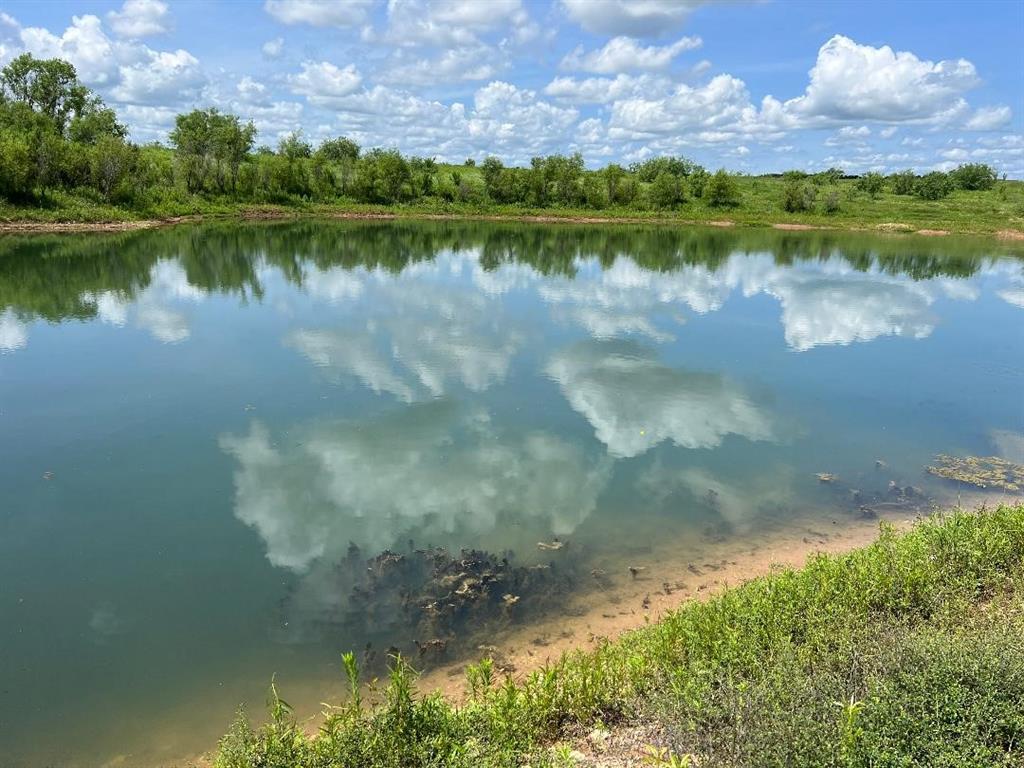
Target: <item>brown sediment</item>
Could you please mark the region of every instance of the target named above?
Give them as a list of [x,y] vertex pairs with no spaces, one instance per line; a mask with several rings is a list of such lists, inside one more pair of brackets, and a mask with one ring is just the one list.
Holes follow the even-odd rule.
[[875,225],[874,229],[886,232],[896,232],[909,233],[914,231],[914,228],[910,225],[904,223],[892,222],[888,222]]
[[1024,240],[1024,232],[1017,230],[1006,229],[995,232],[995,236],[999,239],[1017,241]]
[[822,229],[822,227],[812,225],[797,223],[776,223],[771,225],[773,229],[792,231],[805,231]]
[[72,233],[95,232],[122,232],[148,229],[190,221],[196,221],[199,217],[175,217],[170,219],[154,220],[138,220],[95,222],[40,222],[30,221],[0,222],[0,233],[10,234],[27,233]]
[[915,234],[925,236],[945,236],[950,234],[950,230],[938,229],[920,229],[915,231]]

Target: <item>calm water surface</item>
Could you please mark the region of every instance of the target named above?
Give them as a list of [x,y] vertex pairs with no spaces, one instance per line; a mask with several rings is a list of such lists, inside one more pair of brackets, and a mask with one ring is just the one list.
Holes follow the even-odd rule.
[[837,495],[814,478],[818,471],[856,479],[863,494],[884,493],[887,479],[897,477],[937,499],[952,492],[921,472],[936,452],[1019,457],[1024,443],[1024,263],[995,242],[791,233],[516,225],[308,223],[198,226],[112,236],[0,239],[0,765],[146,764],[176,759],[211,746],[242,700],[258,709],[270,677],[336,696],[339,652],[374,640],[380,648],[412,642],[393,623],[351,622],[337,573],[352,543],[367,557],[386,549],[475,547],[538,563],[537,541],[568,540],[581,560],[641,550],[654,539],[712,529],[720,536],[745,535],[770,518],[820,509],[823,520],[837,514]]

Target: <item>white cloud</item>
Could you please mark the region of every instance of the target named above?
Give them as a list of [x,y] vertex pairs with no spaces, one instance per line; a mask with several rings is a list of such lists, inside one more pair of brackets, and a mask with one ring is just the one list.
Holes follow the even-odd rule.
[[965,127],[970,130],[986,131],[995,130],[1003,127],[1011,121],[1012,113],[1008,106],[980,107],[967,121]]
[[634,344],[609,342],[585,342],[553,355],[545,370],[559,385],[572,408],[585,417],[594,428],[596,437],[607,446],[609,454],[616,457],[635,457],[667,439],[684,448],[714,448],[727,436],[735,434],[753,440],[769,440],[773,437],[770,420],[740,388],[716,374],[673,369],[659,362],[649,350]]
[[72,24],[58,37],[44,28],[28,27],[20,29],[20,40],[22,48],[40,58],[62,58],[73,64],[82,80],[91,85],[100,86],[117,81],[119,75],[118,58],[113,44],[103,31],[100,19],[94,15],[72,16]]
[[889,126],[879,131],[879,135],[883,138],[890,138],[895,135],[898,130],[899,130],[897,126]]
[[395,64],[384,70],[378,78],[381,82],[399,84],[404,86],[415,85],[429,86],[447,82],[485,80],[494,77],[502,66],[499,53],[486,46],[447,49],[434,59],[420,58],[401,64]]
[[476,0],[436,0],[428,3],[423,0],[388,0],[388,27],[384,37],[387,42],[400,45],[425,45],[435,47],[480,47],[482,35],[511,28],[516,31],[520,41],[532,39],[539,31],[531,20],[520,0],[489,0],[483,3]]
[[288,82],[293,93],[305,96],[311,103],[327,106],[338,103],[338,100],[350,95],[358,90],[363,78],[353,63],[341,68],[327,61],[316,62],[307,61],[302,63],[302,72],[288,77]]
[[820,48],[805,94],[785,102],[785,111],[803,120],[844,121],[875,120],[889,122],[947,122],[962,115],[967,108],[962,95],[980,83],[974,65],[965,59],[934,62],[920,59],[911,52],[896,52],[887,46],[876,48],[858,43],[841,35],[835,35]]
[[264,56],[270,59],[277,59],[283,54],[284,48],[284,40],[281,36],[267,41],[261,46],[261,50]]
[[161,0],[126,0],[119,11],[112,11],[107,14],[112,29],[118,36],[126,38],[138,38],[166,33],[171,30],[171,20],[167,4]]
[[679,27],[694,8],[704,4],[704,0],[562,0],[562,7],[569,17],[589,32],[608,35],[625,34],[639,37],[656,36]]
[[669,93],[672,89],[672,82],[667,78],[645,74],[637,76],[620,74],[613,78],[596,77],[580,79],[569,77],[556,77],[544,89],[543,93],[548,96],[576,104],[598,103],[608,103],[631,98],[649,97],[661,93]]
[[180,49],[173,52],[154,51],[146,49],[141,61],[121,68],[119,83],[111,89],[111,95],[117,101],[130,104],[159,105],[175,104],[196,98],[207,79],[196,58],[187,51]]
[[266,0],[264,7],[265,11],[278,21],[289,25],[306,24],[317,27],[348,27],[358,25],[365,21],[368,13],[373,6],[375,0]]
[[674,43],[664,46],[643,46],[635,39],[619,35],[599,49],[587,52],[580,45],[560,62],[563,69],[578,70],[603,74],[613,74],[636,70],[664,70],[682,52],[695,49],[701,46],[703,41],[698,37],[684,37]]

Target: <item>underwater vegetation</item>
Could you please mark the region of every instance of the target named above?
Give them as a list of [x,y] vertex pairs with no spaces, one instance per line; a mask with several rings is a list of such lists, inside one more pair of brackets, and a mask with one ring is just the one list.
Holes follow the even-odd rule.
[[1024,466],[996,456],[986,457],[957,457],[941,454],[935,457],[935,465],[926,468],[930,474],[982,488],[996,488],[1018,494],[1024,484]]

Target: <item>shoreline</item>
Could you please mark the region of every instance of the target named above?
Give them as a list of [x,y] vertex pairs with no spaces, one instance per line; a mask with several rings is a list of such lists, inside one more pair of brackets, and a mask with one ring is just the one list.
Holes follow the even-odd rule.
[[0,221],[0,235],[17,234],[66,234],[138,231],[206,221],[272,221],[325,219],[331,220],[380,221],[409,220],[442,221],[477,221],[552,224],[638,225],[696,227],[768,229],[790,231],[869,232],[873,233],[915,235],[925,237],[966,236],[992,238],[999,241],[1024,242],[1024,231],[1011,229],[989,230],[956,230],[934,227],[916,228],[912,225],[896,222],[887,222],[871,225],[824,225],[787,221],[765,222],[746,222],[723,219],[704,220],[661,216],[593,216],[573,214],[561,215],[554,213],[477,213],[413,211],[308,210],[276,208],[252,208],[226,213],[191,214],[164,218],[53,222],[24,219]]

